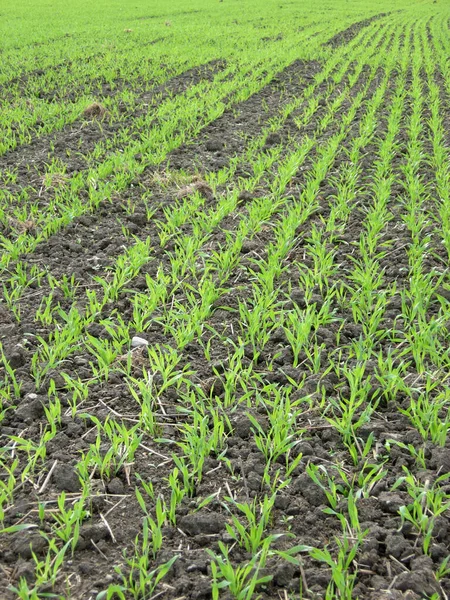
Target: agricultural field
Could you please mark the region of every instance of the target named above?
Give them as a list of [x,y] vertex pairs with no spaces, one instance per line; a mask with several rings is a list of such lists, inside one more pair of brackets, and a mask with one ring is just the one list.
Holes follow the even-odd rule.
[[292,0],[214,0],[27,2],[2,1],[0,18],[0,599],[149,600],[436,600],[450,597],[450,19],[450,1]]

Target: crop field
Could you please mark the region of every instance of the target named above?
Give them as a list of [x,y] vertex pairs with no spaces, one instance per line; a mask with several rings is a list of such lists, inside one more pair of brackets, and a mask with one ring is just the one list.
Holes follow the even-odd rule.
[[0,599],[129,600],[435,600],[450,597],[450,1],[343,0],[214,0],[26,2],[2,0],[0,14]]

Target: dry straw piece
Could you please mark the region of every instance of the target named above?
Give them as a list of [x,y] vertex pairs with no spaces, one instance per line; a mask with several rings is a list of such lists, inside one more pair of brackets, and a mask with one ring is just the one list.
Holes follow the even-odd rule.
[[211,187],[204,181],[200,179],[196,179],[189,184],[179,189],[177,193],[177,198],[180,199],[191,195],[196,192],[197,192],[201,195],[207,199],[211,199],[213,195]]

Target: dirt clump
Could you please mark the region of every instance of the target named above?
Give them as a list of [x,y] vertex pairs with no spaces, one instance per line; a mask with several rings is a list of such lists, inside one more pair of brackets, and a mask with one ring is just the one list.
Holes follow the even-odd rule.
[[103,118],[107,113],[106,108],[98,102],[94,102],[85,108],[82,114],[83,117],[88,119],[99,118]]

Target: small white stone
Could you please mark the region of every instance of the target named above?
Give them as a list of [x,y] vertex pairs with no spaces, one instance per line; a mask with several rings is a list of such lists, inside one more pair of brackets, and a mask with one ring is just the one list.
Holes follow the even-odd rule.
[[144,339],[137,336],[134,336],[132,339],[131,344],[132,348],[137,348],[143,346],[148,346],[148,341]]

